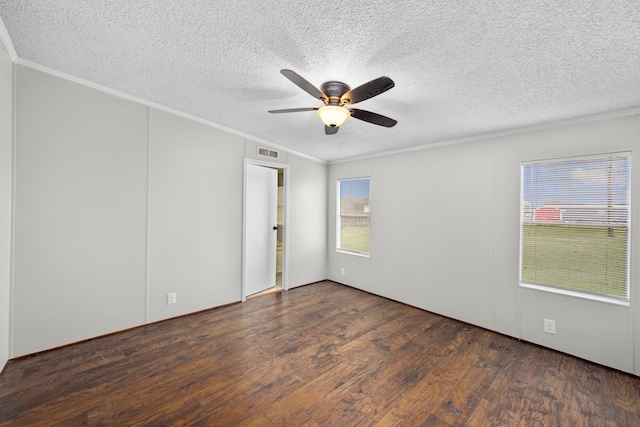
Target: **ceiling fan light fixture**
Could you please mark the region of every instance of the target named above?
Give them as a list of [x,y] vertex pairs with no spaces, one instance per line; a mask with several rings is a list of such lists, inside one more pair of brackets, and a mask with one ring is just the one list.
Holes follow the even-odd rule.
[[330,105],[318,109],[318,114],[326,126],[333,127],[338,127],[342,125],[351,115],[350,111],[345,108],[340,106]]
[[363,84],[353,89],[345,83],[337,81],[328,81],[322,84],[322,90],[317,88],[297,73],[289,69],[282,69],[281,73],[293,83],[317,100],[321,100],[325,104],[322,108],[314,107],[293,108],[285,109],[269,110],[268,113],[287,113],[317,110],[319,116],[325,125],[325,135],[336,135],[340,126],[350,117],[379,126],[392,127],[397,124],[397,120],[370,111],[353,108],[346,108],[342,106],[346,104],[350,106],[381,94],[394,87],[394,82],[389,77],[383,76]]

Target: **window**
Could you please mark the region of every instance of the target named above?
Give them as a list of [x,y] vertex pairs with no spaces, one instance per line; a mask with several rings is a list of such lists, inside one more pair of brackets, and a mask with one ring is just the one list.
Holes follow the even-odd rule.
[[522,163],[521,283],[561,289],[570,292],[628,301],[629,267],[630,153],[620,153],[596,157],[586,157]]
[[337,249],[344,251],[367,255],[369,254],[370,234],[370,178],[360,178],[356,179],[347,179],[338,181],[338,192],[339,196],[338,207]]

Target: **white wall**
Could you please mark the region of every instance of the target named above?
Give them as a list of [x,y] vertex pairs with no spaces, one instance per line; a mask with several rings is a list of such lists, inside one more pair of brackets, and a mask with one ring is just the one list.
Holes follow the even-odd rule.
[[288,158],[291,177],[288,203],[290,215],[289,224],[285,225],[289,236],[288,259],[289,272],[288,279],[288,287],[290,288],[327,279],[327,195],[326,186],[328,169],[327,165],[289,153]]
[[[244,138],[152,108],[150,126],[150,217],[149,320],[156,321],[237,301],[241,298],[242,191]],[[177,304],[167,305],[168,292],[177,292]]]
[[[391,298],[404,301],[412,301],[419,307],[487,327],[492,324],[492,294],[478,284],[491,277],[493,244],[492,237],[492,209],[481,207],[493,205],[493,194],[485,189],[493,187],[493,145],[484,141],[474,144],[458,145],[417,152],[410,156],[397,156],[390,162],[375,158],[373,166],[372,188],[375,184],[375,198],[372,202],[372,289],[375,293],[390,287],[388,283],[396,283],[400,277],[408,281],[404,284],[389,289]],[[393,213],[383,210],[384,217],[378,218],[374,210],[389,198],[397,200]],[[395,233],[395,251],[384,243]],[[394,256],[396,263],[378,262]],[[391,183],[388,177],[395,177]]]
[[0,42],[0,372],[9,358],[10,330],[10,263],[11,233],[12,187],[12,153],[13,89],[13,64],[5,48],[4,43]]
[[22,66],[16,66],[16,165],[13,339],[13,356],[18,356],[134,326],[144,324],[146,257],[147,136],[147,107]]
[[[640,221],[640,201],[637,196],[640,192],[638,185],[640,182],[640,167],[638,167],[636,159],[635,166],[632,170],[632,190],[633,194],[631,216],[632,232],[631,249],[632,258],[630,272],[632,280],[631,291],[632,305],[633,309],[630,318],[629,338],[633,343],[633,371],[636,375],[640,375],[640,311],[638,308],[636,300],[640,292],[640,258],[638,254],[640,250]],[[631,144],[633,152],[640,153],[640,114],[635,117],[635,124],[631,138]]]
[[[21,65],[16,65],[15,102],[16,131],[14,285],[10,296],[8,271],[10,232],[10,216],[2,218],[2,240],[6,246],[6,278],[0,278],[0,300],[5,307],[13,299],[13,311],[2,310],[0,338],[5,345],[13,333],[13,349],[3,346],[4,360],[136,326],[241,300],[243,156],[254,157],[257,143],[191,119],[163,111]],[[290,286],[326,279],[326,164],[283,152],[279,162],[289,163]],[[10,163],[3,164],[0,196],[11,204],[11,129],[0,135],[0,148]],[[11,61],[0,65],[4,85],[11,94]],[[3,122],[11,123],[11,96],[1,112]],[[167,305],[168,292],[177,293],[177,304]]]
[[[624,117],[508,136],[331,165],[329,173],[329,277],[334,280],[441,314],[549,347],[628,372],[640,373],[640,319],[632,308],[526,289],[518,287],[520,191],[520,161],[628,150],[639,147],[640,121],[639,117]],[[371,257],[365,258],[335,252],[335,179],[371,175]],[[557,335],[543,334],[543,317],[557,320]],[[640,290],[636,276],[637,256],[632,256],[632,299]],[[640,201],[640,187],[632,186],[634,208]],[[632,249],[638,247],[638,232],[633,228]],[[639,181],[638,164],[633,165],[634,183]],[[347,276],[340,276],[340,268],[346,266]],[[640,218],[634,209],[635,223]]]

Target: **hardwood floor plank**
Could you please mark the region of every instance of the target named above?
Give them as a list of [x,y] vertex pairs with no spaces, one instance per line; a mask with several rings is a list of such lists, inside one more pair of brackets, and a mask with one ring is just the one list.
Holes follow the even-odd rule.
[[440,378],[429,374],[424,379],[410,387],[389,405],[383,408],[387,411],[380,420],[379,425],[418,425],[422,424],[433,410],[441,401],[443,395],[451,389],[451,384]]
[[293,399],[287,397],[287,398],[279,400],[270,405],[265,412],[267,416],[275,426],[292,426],[303,425],[312,421],[312,419],[302,406],[297,399]]
[[515,425],[559,425],[557,418],[559,413],[563,411],[563,406],[561,402],[554,399],[550,399],[546,396],[530,390],[525,390],[521,404],[517,412],[520,421]]
[[[450,381],[457,381],[450,391],[451,392],[445,394],[439,407],[434,410],[434,414],[440,419],[452,425],[464,425],[467,419],[471,416],[471,412],[477,406],[497,375],[497,371],[495,367],[485,365],[478,357],[480,353],[469,351],[467,354],[476,356],[470,359],[458,358],[462,361],[465,361],[466,365],[462,365],[461,369],[467,369],[463,372],[458,372],[458,377],[450,376]],[[469,350],[479,351],[477,343],[475,346],[469,346]]]
[[335,413],[334,408],[346,405],[350,407],[356,412],[367,418],[370,416],[361,410],[358,404],[370,392],[369,385],[372,377],[378,376],[384,367],[384,362],[378,362],[372,363],[365,361],[358,365],[350,364],[351,368],[347,375],[343,375],[334,385],[332,389],[325,389],[325,393],[314,401],[308,411],[311,417],[317,422],[324,425],[330,420]]
[[480,400],[480,396],[471,389],[456,385],[444,397],[441,403],[433,412],[438,418],[446,422],[450,425],[464,425],[464,421],[469,418],[476,406]]
[[302,384],[302,386],[281,399],[274,402],[265,411],[268,417],[273,420],[280,418],[285,419],[289,419],[297,417],[299,413],[303,412],[308,414],[317,401],[321,400],[328,391],[335,389],[338,385],[341,377],[350,377],[353,367],[347,364],[337,364],[330,374],[320,374],[315,378]]
[[411,390],[422,383],[415,381],[420,376],[425,378],[428,372],[420,373],[424,362],[414,354],[410,352],[405,354],[401,352],[388,359],[383,369],[369,379],[363,386],[363,390],[364,398],[356,405],[360,410],[376,420],[379,420],[385,416],[387,412]]
[[613,405],[628,412],[631,412],[638,407],[638,401],[640,401],[640,384],[629,379],[612,371],[602,371],[600,377],[600,383],[603,390],[603,398],[607,404]]
[[[468,420],[468,425],[473,426],[511,427],[517,424],[516,415],[512,412],[501,408],[484,399],[481,399]],[[568,425],[572,424],[563,424]]]
[[275,427],[276,425],[263,413],[259,413],[250,417],[249,417],[241,422],[242,425],[246,427]]
[[499,408],[511,411],[515,411],[519,406],[523,392],[526,388],[526,383],[522,383],[517,377],[523,362],[514,356],[510,360],[508,360],[496,376],[494,380],[484,395],[484,399],[498,406]]
[[152,426],[375,426],[399,425],[434,426],[499,426],[503,425],[640,426],[640,378],[341,285],[330,282],[323,282],[126,331],[10,362],[0,377],[0,426],[96,426],[105,425]]
[[[450,425],[439,419],[435,416],[431,414],[427,416],[427,417],[420,425],[420,427],[450,427]],[[481,425],[483,424],[479,424],[477,425]]]
[[351,405],[341,401],[331,405],[318,405],[312,410],[311,417],[318,425],[325,426],[351,426],[366,427],[376,425],[375,421]]

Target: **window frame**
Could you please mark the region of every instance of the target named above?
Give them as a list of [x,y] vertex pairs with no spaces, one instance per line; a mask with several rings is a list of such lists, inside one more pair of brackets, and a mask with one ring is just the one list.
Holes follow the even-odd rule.
[[357,176],[359,177],[339,178],[336,181],[336,244],[335,242],[336,252],[366,258],[370,258],[371,250],[370,244],[371,242],[371,216],[369,211],[369,252],[367,253],[359,252],[341,248],[342,224],[341,211],[341,183],[345,181],[368,180],[369,182],[369,206],[371,206],[371,176]]
[[[520,196],[519,223],[519,274],[518,279],[519,287],[550,293],[621,306],[629,307],[631,303],[631,268],[632,214],[632,187],[633,183],[632,156],[631,151],[616,152],[577,156],[572,156],[521,161],[520,168]],[[525,202],[525,182],[524,171],[525,165],[550,163],[574,160],[585,160],[599,159],[603,160],[616,157],[625,157],[629,159],[629,169],[627,193],[628,211],[627,221],[626,258],[625,263],[626,285],[626,298],[619,298],[602,294],[591,293],[565,288],[526,282],[523,278],[524,250],[524,230],[525,220],[524,216]]]

